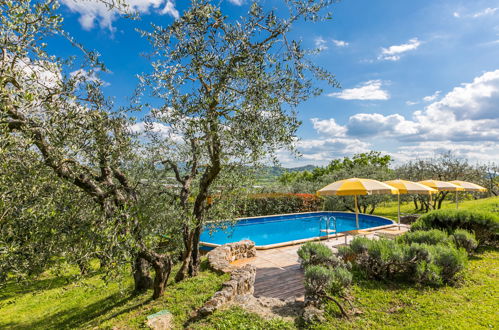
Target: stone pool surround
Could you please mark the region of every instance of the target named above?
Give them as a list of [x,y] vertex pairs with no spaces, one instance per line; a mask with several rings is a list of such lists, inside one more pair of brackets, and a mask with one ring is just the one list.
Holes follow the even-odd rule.
[[239,242],[226,244],[219,246],[212,250],[207,254],[209,264],[211,268],[219,272],[231,274],[230,280],[222,284],[222,288],[213,295],[198,311],[198,315],[205,316],[210,314],[225,304],[231,301],[236,297],[242,295],[253,294],[256,274],[256,267],[248,264],[242,267],[231,266],[231,262],[243,259],[247,259],[256,257],[256,252],[255,243],[249,240],[244,240]]

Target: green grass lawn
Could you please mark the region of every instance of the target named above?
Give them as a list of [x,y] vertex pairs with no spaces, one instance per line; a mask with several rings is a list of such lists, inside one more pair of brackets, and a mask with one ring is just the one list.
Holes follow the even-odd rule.
[[333,324],[339,328],[345,329],[364,328],[394,328],[433,329],[467,329],[494,328],[499,326],[499,315],[497,311],[499,306],[499,252],[496,248],[481,251],[469,261],[468,268],[461,283],[457,286],[448,286],[440,288],[423,288],[407,284],[387,283],[357,279],[352,291],[355,300],[354,305],[364,313],[358,316],[352,321],[338,320],[339,312],[332,305],[328,317],[328,323],[316,325],[313,329],[330,329]]
[[47,329],[100,328],[143,328],[147,316],[164,309],[171,311],[174,316],[176,326],[181,329],[183,324],[189,317],[189,313],[198,308],[218,290],[223,282],[228,279],[228,275],[221,276],[205,268],[199,276],[177,283],[170,282],[165,297],[156,301],[151,301],[151,292],[133,296],[131,289],[133,284],[130,276],[126,276],[123,280],[106,283],[99,274],[94,274],[75,282],[73,273],[69,271],[66,277],[54,277],[49,273],[44,275],[38,280],[31,283],[11,283],[0,289],[0,329],[6,328],[13,329]]
[[[476,210],[478,211],[499,212],[499,197],[490,197],[492,198],[487,198],[475,200],[467,200],[459,201],[459,209]],[[397,201],[392,202],[384,203],[377,207],[373,214],[390,218],[396,221],[397,217],[398,210]],[[411,202],[401,203],[401,213],[408,213],[410,214],[417,213],[414,209],[414,204]],[[442,205],[442,209],[455,209],[456,207],[455,202],[446,200]]]
[[[135,296],[131,292],[132,283],[130,276],[106,283],[97,272],[77,281],[74,272],[67,271],[65,276],[56,277],[50,273],[46,273],[37,280],[30,283],[9,283],[4,287],[0,287],[0,328],[29,329],[110,328],[143,328],[146,316],[167,308],[174,314],[176,327],[180,329],[189,318],[189,314],[203,304],[221,285],[228,275],[220,276],[204,267],[199,276],[179,283],[169,283],[165,297],[155,301],[150,300],[151,292]],[[315,329],[342,328],[346,329],[361,328],[455,328],[470,329],[499,327],[499,249],[487,249],[479,251],[471,260],[459,286],[435,289],[421,288],[406,284],[393,284],[357,279],[352,290],[355,306],[364,312],[350,321],[339,318],[339,313],[333,305],[328,308],[327,323],[314,325]],[[294,329],[299,325],[279,320],[265,320],[238,307],[217,312],[211,316],[191,324],[189,328],[200,329]],[[465,201],[460,204],[463,209],[494,210],[499,206],[499,197],[473,201]],[[397,206],[393,203],[378,208],[375,214],[396,218]],[[411,213],[412,204],[403,205],[404,212]],[[444,208],[456,207],[454,203],[445,203]]]

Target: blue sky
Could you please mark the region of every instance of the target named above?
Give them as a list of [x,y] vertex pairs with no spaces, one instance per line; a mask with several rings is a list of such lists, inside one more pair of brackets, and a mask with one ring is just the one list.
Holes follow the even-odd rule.
[[[345,0],[332,6],[333,20],[314,24],[299,24],[292,29],[294,37],[302,40],[305,46],[321,48],[321,52],[313,60],[335,74],[342,88],[334,89],[326,86],[324,94],[300,105],[298,109],[299,117],[303,123],[298,134],[301,139],[297,145],[303,156],[297,159],[286,152],[279,152],[279,158],[284,166],[295,166],[307,164],[324,165],[332,159],[370,150],[382,151],[393,156],[398,163],[411,159],[430,157],[439,152],[451,150],[457,155],[481,162],[499,161],[499,1],[420,0],[416,1],[384,0]],[[141,54],[148,51],[149,44],[137,34],[136,28],[148,29],[149,23],[168,25],[187,7],[189,1],[155,0],[129,0],[130,4],[141,13],[141,21],[128,20],[92,1],[61,0],[65,19],[64,28],[88,48],[97,50],[111,72],[100,76],[109,85],[105,88],[107,95],[115,97],[118,104],[125,104],[137,84],[136,74],[151,70],[148,61]],[[227,0],[222,3],[226,13],[235,17],[243,15],[247,9],[248,0]],[[57,41],[52,47],[57,54],[70,55],[77,51]],[[268,6],[277,6],[280,0],[265,1]]]

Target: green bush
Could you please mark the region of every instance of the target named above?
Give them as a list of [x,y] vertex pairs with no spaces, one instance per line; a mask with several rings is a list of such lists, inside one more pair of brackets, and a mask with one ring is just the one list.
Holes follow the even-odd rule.
[[339,262],[338,258],[334,255],[332,250],[324,244],[315,242],[307,242],[301,246],[297,252],[300,258],[300,262],[303,268],[314,265],[320,265],[327,266],[331,265],[335,266]]
[[428,213],[420,217],[411,227],[411,231],[437,229],[441,229],[451,233],[458,229],[464,229],[474,233],[480,244],[487,245],[496,245],[499,237],[499,216],[489,212],[481,212],[461,210],[436,210]]
[[361,254],[367,252],[368,249],[371,244],[371,240],[365,237],[357,237],[350,243],[350,247],[351,251],[355,254]]
[[[352,242],[350,247],[342,249],[342,256],[355,255],[354,263],[358,269],[371,278],[382,280],[401,280],[429,285],[438,285],[455,282],[459,273],[464,269],[467,259],[467,255],[464,249],[459,249],[450,244],[438,244],[439,240],[434,240],[437,244],[433,245],[402,240],[397,241],[386,239],[373,240],[367,241],[361,238],[355,238]],[[449,240],[444,232],[445,237],[439,234],[432,235],[445,238],[444,243]]]
[[344,260],[346,262],[351,262],[355,261],[356,255],[353,251],[350,246],[340,246],[337,248],[338,252],[338,256]]
[[416,243],[432,245],[447,245],[452,244],[458,248],[463,248],[470,254],[477,248],[478,244],[474,234],[462,229],[456,229],[450,236],[444,231],[437,229],[432,229],[425,231],[423,230],[411,231],[397,238],[398,242],[407,244]]
[[409,244],[414,243],[427,244],[431,245],[444,244],[449,244],[449,238],[448,234],[444,231],[437,229],[431,229],[433,230],[423,231],[421,230],[409,232],[399,237],[398,241]]
[[476,239],[474,234],[467,231],[463,229],[458,229],[454,231],[454,232],[451,236],[455,245],[460,248],[463,248],[470,254],[478,247],[478,243]]
[[241,217],[262,216],[266,215],[294,213],[318,211],[322,209],[322,199],[312,194],[256,194],[258,195],[253,195],[238,202],[238,209]]
[[405,250],[404,252],[405,245],[399,244],[393,240],[385,239],[381,239],[379,240],[372,240],[365,257],[357,259],[362,263],[364,269],[370,277],[378,279],[392,279],[404,272],[404,260]]
[[320,243],[308,242],[298,249],[301,264],[305,269],[305,285],[307,300],[315,304],[320,303],[325,299],[332,301],[339,307],[343,315],[348,317],[344,307],[338,298],[344,298],[345,291],[351,286],[353,276],[350,271],[351,265],[334,255],[332,250],[325,245]]
[[451,283],[455,281],[457,277],[456,275],[465,269],[467,261],[467,254],[465,250],[447,246],[438,245],[432,247],[434,256],[434,260],[435,264],[440,268],[440,273],[443,283]]
[[324,294],[330,294],[336,296],[342,296],[344,292],[352,284],[352,275],[346,268],[342,267],[331,268],[319,265],[310,265],[305,270],[305,288],[308,299],[317,300]]
[[429,285],[439,286],[443,284],[442,278],[440,275],[441,271],[439,267],[435,264],[424,261],[419,261],[421,262],[415,263],[413,274],[414,278],[413,277],[414,282],[422,284]]
[[418,283],[429,285],[440,285],[446,283],[451,283],[455,282],[459,274],[465,267],[467,260],[467,254],[464,249],[456,248],[450,245],[430,245],[426,244],[412,243],[407,251],[406,261],[407,261],[407,277]]

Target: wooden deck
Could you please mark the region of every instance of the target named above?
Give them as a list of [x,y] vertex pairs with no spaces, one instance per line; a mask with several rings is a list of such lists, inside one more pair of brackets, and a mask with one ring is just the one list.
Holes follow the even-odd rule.
[[297,252],[299,246],[286,247],[267,250],[257,250],[257,257],[250,260],[246,260],[241,264],[251,264],[257,267],[256,275],[254,296],[258,297],[263,296],[277,298],[285,300],[303,297],[305,292],[303,282],[303,271],[300,267]]
[[[254,296],[259,297],[263,296],[277,298],[285,300],[292,299],[303,299],[305,292],[303,271],[300,267],[297,251],[301,245],[290,246],[266,250],[257,250],[257,257],[238,262],[239,265],[247,264],[251,264],[257,267],[256,275]],[[339,245],[345,244],[345,238],[339,236],[322,242],[334,249]],[[347,237],[348,241],[354,238],[354,234]],[[374,233],[370,233],[370,236],[374,237]]]
[[304,296],[305,291],[303,283],[304,276],[299,264],[294,265],[281,268],[276,267],[266,268],[257,268],[255,284],[255,290],[254,294],[256,298],[261,296],[278,298],[283,300],[290,299],[295,299]]

